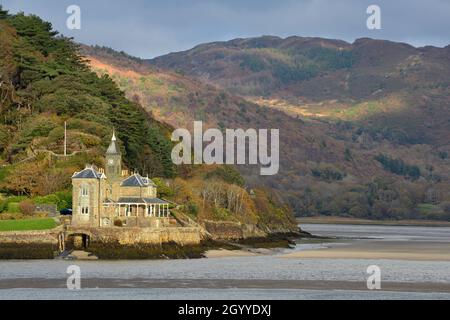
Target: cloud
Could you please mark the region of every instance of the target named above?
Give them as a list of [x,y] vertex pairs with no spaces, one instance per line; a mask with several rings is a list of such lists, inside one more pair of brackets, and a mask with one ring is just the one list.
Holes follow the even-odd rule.
[[[341,0],[282,0],[167,0],[163,1],[143,0],[112,1],[102,0],[43,0],[37,1],[15,0],[0,0],[4,7],[14,12],[21,11],[37,14],[52,22],[58,31],[83,43],[105,45],[137,56],[149,58],[175,51],[188,49],[200,43],[243,37],[266,35],[276,35],[284,37],[293,35],[306,36],[317,36],[341,39],[351,42],[360,37],[368,37],[407,42],[417,46],[428,45],[444,46],[450,44],[450,1],[440,0],[421,1],[417,0]],[[65,27],[66,7],[72,4],[78,4],[82,10],[82,31],[70,31]],[[366,27],[366,7],[375,3],[382,8],[382,30],[369,31]]]

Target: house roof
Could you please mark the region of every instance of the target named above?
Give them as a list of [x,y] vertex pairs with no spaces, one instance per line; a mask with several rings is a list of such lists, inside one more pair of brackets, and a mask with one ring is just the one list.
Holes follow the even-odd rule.
[[104,174],[99,172],[94,169],[94,167],[86,167],[85,169],[79,172],[76,172],[72,177],[72,179],[102,179],[106,178]]
[[169,203],[165,201],[158,198],[141,198],[125,197],[121,197],[117,202],[117,203],[136,204],[169,204]]
[[133,175],[129,177],[122,181],[121,186],[124,187],[141,187],[156,186],[152,180],[146,177],[142,177],[141,175],[137,174],[133,174]]

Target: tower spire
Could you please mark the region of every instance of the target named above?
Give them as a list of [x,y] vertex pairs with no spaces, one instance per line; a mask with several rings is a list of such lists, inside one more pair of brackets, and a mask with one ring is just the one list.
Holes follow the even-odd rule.
[[114,128],[113,133],[111,138],[111,142],[106,152],[106,176],[112,181],[120,179],[122,170],[121,167],[122,164],[120,148],[116,136]]
[[113,130],[113,134],[111,140],[111,142],[107,150],[107,154],[120,154],[120,149],[118,145],[117,140],[115,133],[115,130]]

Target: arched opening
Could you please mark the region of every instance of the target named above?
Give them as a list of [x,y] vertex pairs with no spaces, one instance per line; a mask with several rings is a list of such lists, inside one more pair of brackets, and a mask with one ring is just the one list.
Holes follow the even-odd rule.
[[91,240],[91,239],[90,235],[82,233],[78,233],[74,234],[70,234],[67,238],[67,240],[66,247],[71,249],[78,250],[84,250],[88,248],[90,244]]

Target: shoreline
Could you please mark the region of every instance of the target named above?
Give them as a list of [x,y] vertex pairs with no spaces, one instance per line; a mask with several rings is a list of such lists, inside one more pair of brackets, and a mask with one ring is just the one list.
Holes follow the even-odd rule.
[[296,219],[300,226],[303,224],[326,224],[349,225],[363,225],[386,226],[400,226],[433,227],[450,227],[450,222],[443,221],[425,220],[401,220],[397,221],[391,220],[372,220],[352,218],[338,217],[326,217],[323,216],[319,217],[297,217]]
[[254,255],[271,254],[278,249],[283,249],[290,248],[295,245],[294,239],[299,239],[308,235],[300,232],[298,234],[288,233],[284,234],[278,233],[274,234],[270,234],[265,237],[250,238],[230,241],[208,240],[204,240],[198,244],[194,245],[181,245],[174,243],[164,243],[160,245],[145,244],[123,245],[117,243],[113,243],[94,242],[87,248],[79,250],[72,248],[70,253],[68,253],[63,257],[55,251],[55,246],[37,243],[32,245],[31,249],[29,245],[18,243],[5,243],[0,246],[0,261],[17,260],[34,260],[38,259],[53,260],[59,259],[84,261],[95,260],[111,261],[112,260],[156,260],[199,259],[215,257],[245,256]]

